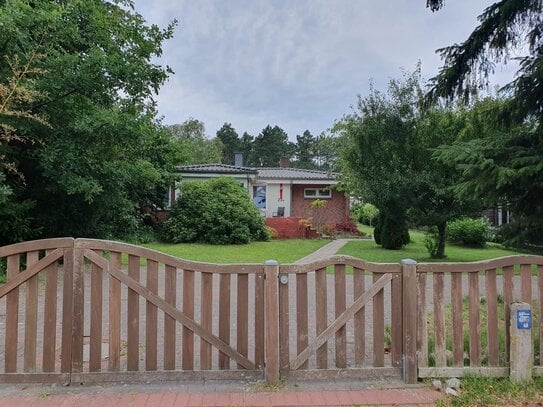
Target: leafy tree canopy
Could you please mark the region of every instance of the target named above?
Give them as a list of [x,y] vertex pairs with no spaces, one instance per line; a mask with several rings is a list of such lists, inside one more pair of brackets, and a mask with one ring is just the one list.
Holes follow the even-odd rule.
[[190,118],[181,124],[176,124],[166,127],[177,141],[180,148],[183,153],[177,164],[192,164],[221,163],[223,145],[219,139],[210,139],[206,136],[206,132],[204,123],[196,119]]
[[277,126],[272,127],[268,124],[254,140],[253,144],[252,155],[250,158],[251,164],[258,167],[277,167],[281,158],[284,157],[291,157],[294,151],[294,147],[293,143],[289,142],[287,133],[284,130]]
[[216,135],[217,139],[223,144],[222,158],[221,162],[224,164],[234,165],[234,154],[240,150],[240,140],[238,135],[236,131],[230,123],[224,123],[224,125],[217,131]]

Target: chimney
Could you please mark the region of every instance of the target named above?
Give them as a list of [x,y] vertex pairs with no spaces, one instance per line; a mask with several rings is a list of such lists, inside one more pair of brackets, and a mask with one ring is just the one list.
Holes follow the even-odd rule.
[[279,164],[280,166],[280,168],[289,168],[290,162],[289,158],[287,157],[282,157]]
[[242,167],[243,165],[243,153],[241,152],[234,152],[234,165],[237,167]]

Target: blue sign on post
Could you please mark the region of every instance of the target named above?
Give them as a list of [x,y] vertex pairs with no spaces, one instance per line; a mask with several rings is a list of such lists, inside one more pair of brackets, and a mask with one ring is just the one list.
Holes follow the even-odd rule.
[[532,323],[531,310],[529,309],[518,309],[517,312],[517,327],[519,330],[524,329],[531,329],[532,327]]

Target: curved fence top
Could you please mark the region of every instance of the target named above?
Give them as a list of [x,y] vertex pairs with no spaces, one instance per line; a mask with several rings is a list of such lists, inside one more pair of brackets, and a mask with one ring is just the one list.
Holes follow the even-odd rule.
[[531,255],[513,255],[492,259],[473,262],[453,263],[417,263],[417,272],[476,272],[495,268],[499,268],[521,264],[543,265],[543,256]]

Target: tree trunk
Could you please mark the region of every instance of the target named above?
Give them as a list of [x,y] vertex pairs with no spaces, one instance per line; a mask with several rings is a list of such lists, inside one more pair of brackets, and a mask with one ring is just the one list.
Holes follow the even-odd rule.
[[446,229],[446,222],[444,222],[437,225],[438,231],[438,246],[436,254],[436,258],[442,258],[446,257],[445,254]]

